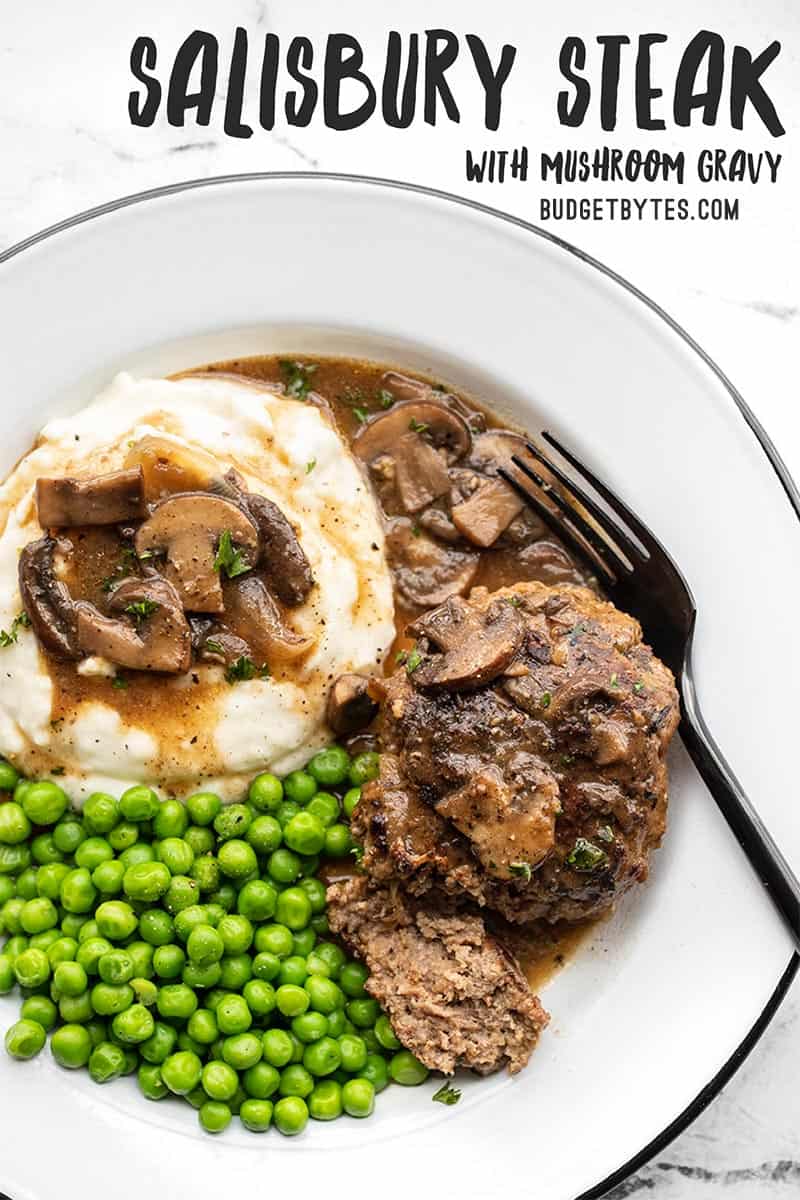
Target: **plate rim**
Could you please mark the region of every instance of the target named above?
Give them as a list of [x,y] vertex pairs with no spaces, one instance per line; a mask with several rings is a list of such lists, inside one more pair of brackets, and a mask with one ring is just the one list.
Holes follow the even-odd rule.
[[[800,491],[772,440],[736,387],[713,359],[671,315],[641,289],[597,258],[556,234],[518,216],[446,190],[406,181],[344,172],[314,171],[238,172],[190,179],[135,192],[80,212],[55,223],[0,251],[0,266],[51,237],[108,214],[133,205],[200,188],[243,183],[304,180],[365,185],[382,189],[407,192],[456,204],[521,229],[553,245],[604,276],[639,301],[670,328],[715,375],[754,436],[778,478],[799,522],[800,518]],[[686,1107],[643,1148],[594,1185],[580,1193],[574,1200],[597,1200],[651,1160],[699,1117],[737,1072],[771,1023],[800,967],[800,953],[793,952],[764,1008],[727,1061]],[[0,1200],[12,1200],[3,1192]]]

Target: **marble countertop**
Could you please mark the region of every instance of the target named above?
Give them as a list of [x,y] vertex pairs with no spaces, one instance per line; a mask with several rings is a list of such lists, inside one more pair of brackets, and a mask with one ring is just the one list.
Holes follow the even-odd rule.
[[[306,129],[277,128],[242,141],[224,136],[219,115],[208,128],[171,128],[160,118],[151,129],[132,129],[127,116],[128,54],[138,34],[153,36],[168,59],[188,32],[199,27],[217,33],[225,60],[237,23],[247,29],[255,46],[267,30],[321,39],[331,28],[330,8],[321,0],[231,0],[224,6],[216,0],[141,0],[137,5],[113,6],[85,0],[79,6],[34,0],[4,13],[0,79],[0,145],[4,159],[0,192],[0,249],[78,211],[132,192],[190,178],[246,171],[329,170],[408,180],[457,192],[539,223],[539,197],[548,190],[537,180],[477,185],[465,181],[465,149],[528,145],[532,158],[562,146],[593,146],[604,140],[589,130],[567,138],[557,124],[553,105],[558,47],[566,34],[644,29],[636,0],[610,0],[600,21],[591,0],[573,0],[544,14],[510,0],[489,10],[474,0],[439,0],[434,22],[456,31],[479,31],[492,47],[506,40],[518,47],[519,62],[505,96],[501,130],[488,136],[480,127],[479,110],[466,105],[461,124],[393,131],[373,122],[352,133],[333,133],[314,120]],[[800,478],[800,428],[796,392],[800,308],[796,201],[800,176],[796,146],[800,102],[796,88],[800,11],[781,0],[764,0],[756,12],[748,1],[673,0],[650,25],[667,28],[678,43],[704,25],[760,48],[777,36],[785,45],[775,73],[787,134],[776,147],[785,156],[776,185],[729,185],[718,193],[742,197],[740,221],[692,226],[655,222],[567,221],[546,226],[626,276],[678,320],[731,378],[765,427],[796,478]],[[649,1164],[611,1193],[616,1200],[637,1195],[679,1200],[726,1195],[757,1200],[800,1194],[800,981],[796,983],[768,1030],[737,1075],[697,1121]],[[382,56],[388,24],[366,0],[339,0],[334,26],[357,34],[368,55]],[[767,135],[754,129],[732,140],[729,130],[681,132],[680,145],[776,149]],[[425,0],[409,0],[403,7],[402,30],[422,30],[434,23]],[[613,144],[646,146],[650,143],[623,121]],[[659,147],[672,150],[679,143],[667,129]],[[600,187],[583,195],[612,194]]]

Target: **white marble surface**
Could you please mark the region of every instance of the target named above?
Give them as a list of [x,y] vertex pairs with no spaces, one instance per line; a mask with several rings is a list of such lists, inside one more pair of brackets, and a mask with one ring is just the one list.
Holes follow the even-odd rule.
[[[533,159],[540,150],[601,144],[598,130],[560,131],[554,113],[557,50],[565,35],[662,30],[670,35],[659,84],[669,89],[670,68],[686,39],[699,28],[711,28],[758,51],[776,37],[784,47],[768,78],[788,134],[777,144],[753,123],[735,138],[724,128],[638,135],[631,127],[628,100],[613,144],[697,151],[702,145],[778,151],[785,155],[778,183],[721,187],[719,192],[742,197],[738,223],[578,222],[548,227],[614,267],[667,309],[719,363],[763,422],[794,474],[800,477],[800,422],[796,403],[800,316],[797,199],[800,174],[797,131],[800,103],[797,85],[800,8],[791,0],[680,0],[644,6],[634,0],[567,0],[551,8],[510,0],[489,7],[472,0],[409,0],[392,17],[368,0],[342,0],[333,8],[321,0],[172,0],[113,6],[94,0],[67,5],[54,0],[29,0],[23,5],[5,6],[0,44],[0,249],[78,211],[132,192],[189,178],[244,171],[331,170],[405,179],[465,194],[536,222],[541,184],[470,185],[464,181],[464,148],[529,146]],[[144,33],[156,38],[165,62],[190,29],[205,28],[219,36],[225,63],[236,23],[248,29],[255,50],[268,28],[286,37],[302,32],[319,42],[333,28],[356,33],[365,48],[368,67],[381,61],[388,27],[407,32],[435,25],[482,35],[491,47],[510,40],[520,51],[505,94],[502,125],[498,134],[481,133],[477,91],[467,72],[456,73],[462,123],[391,132],[375,121],[352,133],[331,133],[316,118],[307,129],[259,131],[249,140],[226,139],[218,111],[207,129],[173,129],[160,118],[151,130],[132,129],[127,120],[128,56],[133,37]],[[727,1195],[757,1200],[800,1194],[800,984],[796,984],[772,1025],[737,1076],[690,1129],[612,1195],[655,1195],[663,1200]],[[641,185],[581,190],[584,195],[677,194],[675,188]],[[747,963],[731,965],[731,985]],[[252,112],[254,79],[249,79],[246,96]],[[701,193],[697,186],[680,189],[692,199]]]

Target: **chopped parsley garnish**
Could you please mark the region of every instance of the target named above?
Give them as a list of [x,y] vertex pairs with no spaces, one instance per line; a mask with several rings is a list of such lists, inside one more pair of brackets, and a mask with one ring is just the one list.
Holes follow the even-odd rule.
[[146,598],[140,601],[131,603],[125,606],[124,612],[132,616],[136,624],[138,625],[152,615],[160,607],[159,603]]
[[352,410],[354,416],[361,424],[366,423],[369,417],[368,411],[361,407],[354,407]]
[[640,693],[644,688],[644,684],[639,681],[633,684],[633,689],[635,693]]
[[228,668],[225,674],[225,679],[230,685],[242,681],[249,681],[257,677],[263,679],[269,677],[270,672],[266,663],[258,667],[249,656],[239,656]]
[[507,603],[514,607],[518,607],[521,605],[522,601],[521,597],[515,595],[504,597]]
[[527,862],[514,862],[509,865],[509,869],[513,875],[522,878],[525,882],[529,882],[532,876],[532,872],[531,865]]
[[363,846],[355,845],[350,852],[356,862],[359,867],[363,860],[364,854]]
[[153,557],[153,551],[145,551],[138,557],[133,547],[123,547],[121,551],[121,560],[114,568],[113,573],[102,581],[102,590],[107,593],[113,591],[119,582],[137,568],[138,561]]
[[218,640],[209,638],[205,640],[204,648],[211,653],[225,656],[224,655],[224,647]]
[[585,872],[591,872],[606,864],[607,856],[604,851],[583,837],[578,837],[573,848],[566,860],[567,864],[573,867],[576,871]]
[[446,1082],[432,1095],[432,1100],[442,1103],[448,1106],[455,1105],[460,1099],[462,1094],[460,1089],[454,1088]]
[[31,624],[30,619],[26,612],[22,611],[14,617],[9,632],[4,629],[0,630],[0,648],[4,648],[16,643],[18,639],[18,633],[20,628],[28,628]]
[[112,681],[112,687],[116,690],[126,690],[128,687],[128,681],[124,676],[116,675]]
[[287,360],[280,360],[279,366],[284,379],[287,394],[292,397],[305,400],[313,384],[311,378],[318,368],[318,364]]
[[411,532],[414,537],[418,537],[421,536],[422,528],[418,522],[414,522],[411,527]]
[[395,398],[391,392],[386,389],[379,389],[377,395],[378,401],[382,409],[388,409],[395,403]]
[[611,675],[610,681],[610,685],[612,688],[616,688],[619,686],[618,675],[615,673]]
[[398,652],[395,657],[395,660],[398,665],[403,665],[408,661],[409,653],[407,650],[403,649]]
[[416,433],[421,434],[428,430],[429,426],[427,423],[419,422],[412,418],[409,423],[409,430]]
[[224,570],[229,579],[235,578],[251,570],[251,566],[244,558],[240,549],[234,547],[230,530],[225,530],[221,535],[213,566],[215,571],[220,572]]
[[570,754],[563,754],[560,760],[562,765],[567,766],[571,765],[574,761],[574,756]]
[[610,843],[614,841],[614,835],[610,825],[606,825],[598,829],[597,834],[599,839],[606,843]]
[[546,690],[543,694],[540,700],[540,708],[547,709],[550,705],[552,697],[550,692]]
[[307,462],[305,468],[305,473],[310,474],[314,469],[317,463],[316,457]]
[[415,646],[408,655],[406,661],[406,670],[409,675],[413,673],[421,664],[423,660],[421,655],[418,649]]

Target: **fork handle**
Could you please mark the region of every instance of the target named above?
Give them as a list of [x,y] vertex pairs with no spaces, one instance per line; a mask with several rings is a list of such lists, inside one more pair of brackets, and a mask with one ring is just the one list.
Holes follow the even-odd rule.
[[689,662],[682,672],[681,687],[682,739],[699,772],[760,881],[764,886],[793,939],[796,949],[800,952],[800,883],[745,793],[716,743],[699,709]]

